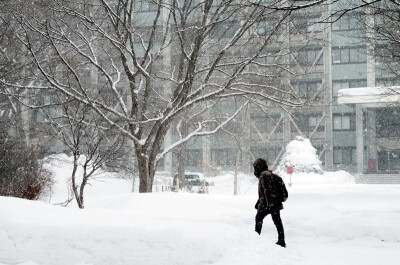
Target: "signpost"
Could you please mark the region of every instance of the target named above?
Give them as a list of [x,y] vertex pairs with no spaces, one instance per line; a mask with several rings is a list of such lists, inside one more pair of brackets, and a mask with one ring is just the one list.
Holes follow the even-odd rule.
[[289,184],[289,186],[290,188],[292,184],[291,177],[294,171],[294,170],[293,166],[287,166],[286,169],[287,173],[290,175],[290,180],[288,184]]

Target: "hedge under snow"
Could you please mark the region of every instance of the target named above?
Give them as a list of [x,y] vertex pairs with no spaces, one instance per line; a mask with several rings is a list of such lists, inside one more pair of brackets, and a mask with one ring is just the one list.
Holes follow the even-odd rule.
[[279,165],[278,171],[282,172],[286,172],[286,168],[291,165],[294,169],[294,173],[308,173],[312,172],[322,174],[323,172],[321,165],[322,164],[317,154],[317,150],[313,147],[309,139],[299,136],[298,136],[286,146],[286,150]]

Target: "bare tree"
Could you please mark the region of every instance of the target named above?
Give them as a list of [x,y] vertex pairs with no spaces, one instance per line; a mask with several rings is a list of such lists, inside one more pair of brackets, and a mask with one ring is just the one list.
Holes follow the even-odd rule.
[[[12,23],[10,14],[9,14],[3,9],[1,9],[0,14],[0,79],[3,79],[7,77],[8,80],[16,81],[16,72],[22,67],[22,63],[20,61],[23,55],[20,49],[21,47],[10,29]],[[3,121],[7,121],[7,123],[2,123],[3,125],[7,124],[11,128],[15,129],[15,134],[21,142],[21,144],[26,144],[25,130],[22,121],[22,111],[21,107],[7,92],[7,86],[0,84],[0,116],[3,117]],[[14,91],[14,93],[18,93],[20,91]]]
[[75,199],[79,208],[84,209],[84,190],[90,179],[94,178],[94,176],[105,163],[115,160],[120,156],[124,142],[121,136],[117,136],[107,135],[107,130],[101,127],[102,120],[97,118],[95,114],[90,113],[91,109],[85,105],[78,102],[72,102],[68,104],[63,104],[62,110],[57,118],[53,114],[48,116],[53,137],[60,141],[69,149],[73,156],[73,168],[71,174],[71,188]]
[[[301,106],[303,103],[290,88],[272,85],[269,81],[274,74],[290,71],[283,66],[265,61],[270,43],[278,37],[275,33],[291,13],[308,5],[298,5],[289,1],[274,1],[268,6],[262,1],[236,1],[230,0],[214,1],[210,0],[196,1],[159,0],[155,1],[107,0],[73,1],[51,1],[41,5],[34,1],[25,5],[34,5],[37,16],[29,16],[14,10],[14,20],[20,24],[14,31],[20,42],[29,53],[29,61],[36,65],[30,72],[35,79],[27,85],[1,79],[2,84],[15,89],[50,91],[67,97],[87,106],[108,126],[132,141],[135,151],[140,181],[139,192],[150,192],[157,164],[172,149],[197,136],[203,136],[215,133],[229,123],[250,101],[269,101],[282,106]],[[172,123],[184,113],[190,110],[200,111],[210,105],[235,97],[241,97],[241,104],[235,109],[226,112],[217,119],[200,119],[183,138],[163,149],[164,139]],[[254,34],[254,25],[269,16],[276,18],[268,34],[260,35]],[[143,7],[151,9],[151,15],[144,17]],[[322,3],[326,1],[313,1],[313,5]]]

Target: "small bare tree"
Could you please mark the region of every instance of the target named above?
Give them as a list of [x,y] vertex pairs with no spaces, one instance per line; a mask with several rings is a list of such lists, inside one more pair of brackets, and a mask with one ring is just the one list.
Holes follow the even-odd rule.
[[90,108],[78,102],[71,102],[68,104],[63,104],[61,114],[57,117],[48,115],[49,120],[53,137],[62,142],[66,148],[70,150],[73,156],[73,168],[71,174],[71,187],[75,199],[79,208],[84,209],[84,190],[89,181],[103,165],[111,160],[117,159],[123,146],[124,142],[121,136],[117,135],[116,137],[109,134],[101,126],[101,119],[97,119],[96,115],[90,112]]

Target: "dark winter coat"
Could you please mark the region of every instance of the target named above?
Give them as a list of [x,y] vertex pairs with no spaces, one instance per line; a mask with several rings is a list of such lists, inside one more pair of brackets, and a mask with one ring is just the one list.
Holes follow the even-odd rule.
[[283,206],[282,202],[286,201],[288,197],[288,193],[285,185],[281,177],[278,176],[267,170],[262,172],[259,178],[259,183],[258,188],[259,198],[255,207],[259,210],[263,210],[267,208],[273,208],[278,210],[282,210]]

